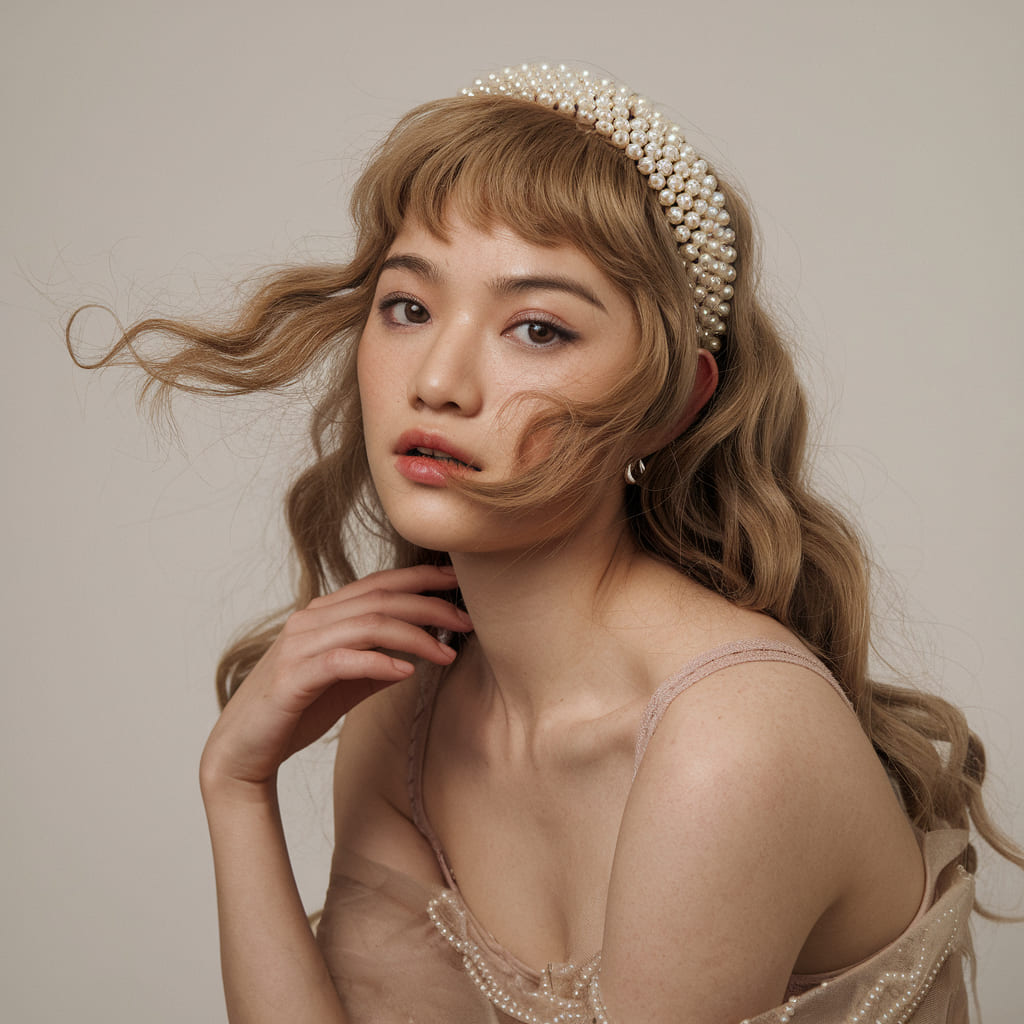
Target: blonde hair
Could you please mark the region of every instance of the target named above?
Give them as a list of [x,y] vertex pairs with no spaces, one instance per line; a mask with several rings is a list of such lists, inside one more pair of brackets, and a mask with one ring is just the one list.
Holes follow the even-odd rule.
[[[443,238],[452,211],[477,227],[508,226],[531,243],[575,245],[634,301],[640,346],[632,373],[596,404],[570,406],[552,400],[535,426],[553,436],[552,457],[503,484],[462,483],[480,502],[509,511],[558,499],[570,525],[588,511],[593,479],[617,474],[635,453],[635,438],[678,421],[693,386],[697,333],[686,272],[658,203],[630,162],[597,134],[534,104],[502,97],[441,99],[406,114],[371,159],[353,191],[356,250],[348,264],[293,268],[271,274],[227,328],[211,329],[175,320],[149,318],[131,327],[95,366],[133,360],[148,373],[144,393],[164,399],[173,387],[201,393],[233,394],[280,387],[328,361],[330,382],[311,419],[312,461],[288,490],[286,513],[299,569],[294,609],[356,578],[351,552],[369,535],[381,542],[384,565],[446,561],[445,554],[416,548],[397,535],[382,512],[368,475],[355,374],[356,341],[368,316],[380,267],[401,225],[410,217]],[[849,695],[867,735],[901,791],[909,818],[920,829],[971,826],[1002,856],[1024,867],[1024,855],[989,819],[980,793],[985,771],[984,749],[957,708],[935,695],[872,681],[868,667],[871,646],[868,560],[855,530],[838,511],[814,493],[808,479],[806,403],[789,352],[757,295],[755,235],[746,205],[734,189],[720,182],[737,236],[735,296],[719,361],[720,387],[698,420],[678,438],[646,458],[647,471],[628,495],[629,523],[639,547],[743,607],[765,612],[793,631],[828,667]],[[272,642],[288,609],[251,629],[226,651],[218,668],[217,689],[224,704]],[[137,342],[155,332],[179,343],[169,354],[144,354]],[[968,847],[966,866],[975,868],[974,850]]]

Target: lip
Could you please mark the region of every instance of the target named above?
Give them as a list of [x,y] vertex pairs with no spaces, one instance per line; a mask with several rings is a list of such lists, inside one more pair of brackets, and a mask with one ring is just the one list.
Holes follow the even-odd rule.
[[[415,482],[436,486],[443,485],[449,477],[481,470],[472,455],[440,434],[419,430],[408,430],[401,435],[394,448],[397,469],[402,475]],[[413,449],[429,450],[458,461],[444,461],[433,456],[414,453]]]

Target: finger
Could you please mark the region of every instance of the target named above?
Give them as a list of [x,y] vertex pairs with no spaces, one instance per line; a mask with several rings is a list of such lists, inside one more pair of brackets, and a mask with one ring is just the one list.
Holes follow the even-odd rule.
[[396,651],[443,665],[450,664],[456,656],[454,649],[438,640],[421,627],[379,612],[372,612],[362,615],[343,619],[316,630],[307,631],[284,639],[282,657],[297,660],[314,658],[326,651],[336,649],[369,650],[381,648]]
[[376,590],[397,591],[415,593],[432,590],[451,590],[459,585],[453,568],[448,566],[418,565],[400,569],[384,570],[372,573],[327,595],[315,599],[313,603],[333,603]]
[[349,709],[375,690],[408,678],[415,670],[414,664],[380,651],[337,648],[333,648],[303,661],[283,678],[279,679],[273,689],[274,703],[287,715],[300,716],[329,690],[336,687],[340,694],[348,694]]
[[374,590],[331,603],[311,604],[308,608],[293,614],[285,625],[287,632],[295,634],[326,628],[339,621],[368,614],[379,613],[421,626],[433,626],[459,632],[472,630],[472,622],[467,613],[443,598],[397,591]]

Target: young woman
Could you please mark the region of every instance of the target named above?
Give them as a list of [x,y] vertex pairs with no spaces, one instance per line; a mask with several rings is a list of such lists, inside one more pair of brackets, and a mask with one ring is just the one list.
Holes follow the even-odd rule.
[[[223,712],[203,752],[201,777],[216,866],[226,999],[232,1022],[610,1021],[614,1024],[967,1020],[964,968],[973,900],[970,828],[1018,865],[1021,853],[988,822],[982,802],[983,752],[960,712],[935,697],[870,679],[867,563],[851,526],[809,489],[804,449],[806,410],[789,354],[757,297],[752,226],[742,203],[666,119],[627,89],[572,69],[522,66],[407,114],[369,163],[352,197],[358,245],[348,265],[297,268],[272,277],[224,332],[158,319],[135,325],[103,361],[137,358],[157,387],[230,393],[273,388],[319,368],[328,382],[312,422],[313,459],[291,488],[286,507],[301,573],[294,606],[233,645],[219,668]],[[314,936],[295,888],[276,803],[276,772],[290,755],[323,735],[343,716],[335,779],[336,854],[323,915]],[[182,343],[167,357],[145,355],[134,343],[154,331]],[[382,570],[358,580],[354,560],[376,541]]]

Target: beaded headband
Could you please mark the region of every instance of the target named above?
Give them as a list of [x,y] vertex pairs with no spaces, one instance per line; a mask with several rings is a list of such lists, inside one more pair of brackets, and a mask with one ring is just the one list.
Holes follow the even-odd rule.
[[720,350],[733,295],[735,248],[735,233],[730,227],[724,197],[706,161],[687,143],[680,127],[652,108],[647,99],[608,79],[592,77],[588,70],[542,64],[525,64],[477,79],[471,87],[461,90],[462,96],[500,95],[529,100],[591,127],[632,160],[656,195],[673,230],[681,256],[687,261],[701,345],[715,354]]

